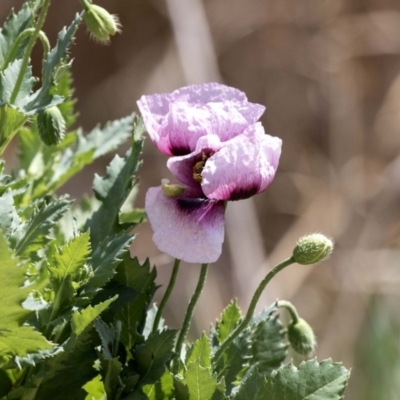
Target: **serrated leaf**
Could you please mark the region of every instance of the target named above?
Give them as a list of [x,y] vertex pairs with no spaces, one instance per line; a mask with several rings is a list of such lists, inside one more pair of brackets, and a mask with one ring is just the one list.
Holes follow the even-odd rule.
[[121,212],[119,215],[119,223],[122,224],[138,224],[142,222],[146,219],[146,213],[144,209],[140,208],[136,208],[132,210],[125,212]]
[[84,390],[88,393],[85,399],[86,400],[105,400],[105,394],[104,385],[102,381],[101,380],[101,375],[98,375],[90,381],[86,383],[83,387]]
[[86,393],[82,386],[99,374],[93,367],[94,362],[98,357],[95,347],[98,345],[97,338],[93,330],[86,330],[75,340],[68,343],[67,344],[64,352],[42,364],[42,368],[38,372],[36,376],[32,376],[30,384],[34,387],[37,387],[35,399],[55,399],[60,400],[85,399]]
[[95,328],[98,333],[102,343],[103,357],[106,359],[111,359],[117,355],[119,345],[119,341],[121,330],[121,321],[116,321],[115,325],[108,325],[100,319],[95,322]]
[[187,354],[186,359],[186,365],[193,363],[197,364],[204,368],[207,368],[211,366],[211,348],[208,337],[203,333],[200,339],[197,340],[190,348]]
[[91,241],[94,249],[108,236],[113,235],[117,235],[126,229],[120,226],[118,217],[121,207],[134,186],[133,179],[141,164],[139,158],[142,150],[143,140],[134,142],[124,158],[116,156],[107,168],[107,174],[103,178],[97,175],[94,180],[93,189],[97,199],[102,202],[101,206],[93,215],[92,219],[86,224],[91,230]]
[[72,240],[62,247],[59,253],[55,254],[53,262],[48,267],[50,277],[50,281],[55,294],[55,297],[53,305],[53,316],[64,306],[65,302],[70,301],[74,294],[75,290],[73,282],[79,279],[80,276],[88,259],[90,252],[89,232],[85,232]]
[[226,340],[229,335],[235,328],[240,322],[242,318],[241,315],[241,311],[238,306],[236,301],[232,301],[224,310],[220,318],[216,324],[216,338],[219,344]]
[[288,350],[288,345],[285,339],[285,331],[277,315],[274,315],[269,318],[261,321],[256,326],[251,339],[252,345],[252,360],[249,362],[252,367],[257,368],[259,372],[267,376],[271,373],[273,369],[279,368],[287,356]]
[[[318,363],[315,359],[303,362],[297,368],[291,363],[273,372],[270,376],[264,392],[264,399],[273,400],[339,400],[343,399],[344,391],[349,378],[350,372],[338,363],[334,363],[330,360],[326,360]],[[242,400],[241,397],[235,400]]]
[[39,210],[35,211],[31,219],[18,230],[18,234],[13,237],[13,241],[15,241],[15,247],[17,254],[25,257],[29,257],[31,253],[36,253],[38,250],[43,249],[50,239],[47,236],[50,232],[56,222],[70,206],[71,202],[65,197],[61,197],[61,198],[54,200],[48,204],[44,204]]
[[[19,35],[21,33],[32,25],[33,15],[33,11],[29,5],[30,4],[25,4],[16,15],[12,10],[5,23],[1,30],[0,35],[0,70],[1,70],[8,55],[15,41]],[[26,41],[22,43],[22,44],[16,53],[14,58],[20,58],[23,53]]]
[[78,131],[78,140],[77,153],[86,152],[95,148],[94,157],[95,159],[109,152],[114,150],[129,137],[130,137],[133,131],[133,124],[134,116],[132,115],[127,117],[109,122],[101,129],[100,126],[96,126],[88,135],[84,136],[81,131]]
[[[11,98],[14,88],[16,85],[21,68],[22,64],[22,59],[17,59],[8,65],[8,66],[4,71],[0,72],[0,105],[9,104],[11,103]],[[21,85],[16,98],[12,103],[16,105],[20,112],[24,112],[23,107],[26,103],[31,93],[34,84],[36,80],[32,77],[32,70],[30,65],[25,71]]]
[[28,288],[21,288],[25,279],[23,268],[17,266],[17,260],[14,256],[1,232],[0,233],[0,289],[2,305],[0,309],[0,366],[7,362],[10,357],[15,356],[24,356],[28,353],[32,353],[40,349],[49,349],[53,346],[40,333],[36,331],[30,326],[20,326],[24,323],[31,312],[22,308],[21,304],[26,299]]
[[[267,382],[265,378],[255,369],[252,374],[248,377],[240,387],[238,393],[233,398],[233,400],[272,400],[266,395],[267,387]],[[284,400],[287,398],[282,397],[278,400]]]
[[74,95],[73,80],[69,65],[65,65],[63,69],[57,75],[57,82],[55,90],[53,90],[53,94],[56,94],[66,99],[65,101],[58,106],[64,118],[67,128],[74,124],[77,118],[77,113],[75,113],[75,105],[77,100],[72,96]]
[[177,331],[167,329],[167,330],[151,333],[145,343],[136,346],[133,352],[134,358],[136,362],[137,369],[141,376],[140,381],[140,385],[144,385],[156,382],[164,373],[166,369],[166,364],[171,358],[173,354],[175,336]]
[[75,311],[72,315],[71,320],[72,332],[78,336],[91,324],[92,324],[97,317],[114,301],[116,300],[117,296],[116,296],[106,301],[93,306],[90,305],[81,311]]
[[81,20],[81,16],[77,13],[71,25],[67,28],[63,28],[61,32],[58,35],[57,45],[51,50],[43,64],[42,87],[32,95],[30,96],[29,101],[24,108],[28,114],[35,114],[40,110],[45,108],[62,102],[63,98],[57,95],[53,96],[51,93],[51,89],[54,84],[56,75],[61,63],[65,60],[69,46],[71,45],[76,31]]
[[156,278],[156,269],[150,269],[150,265],[148,259],[142,266],[136,257],[132,260],[128,254],[118,266],[117,273],[114,279],[121,284],[138,293],[128,304],[124,306],[122,310],[118,312],[116,318],[122,321],[121,341],[125,346],[127,350],[131,349],[134,343],[134,338],[139,327],[140,331],[144,328],[146,316],[146,311],[153,296],[156,290],[155,280]]
[[124,235],[118,237],[108,238],[96,248],[92,256],[91,264],[93,269],[93,275],[85,286],[84,290],[86,294],[95,292],[104,286],[116,273],[115,269],[122,260],[122,256],[127,253],[134,237],[129,235]]
[[145,385],[142,389],[143,393],[147,396],[148,400],[168,400],[173,398],[174,392],[174,383],[173,378],[171,373],[167,370],[160,379],[159,381],[154,384]]

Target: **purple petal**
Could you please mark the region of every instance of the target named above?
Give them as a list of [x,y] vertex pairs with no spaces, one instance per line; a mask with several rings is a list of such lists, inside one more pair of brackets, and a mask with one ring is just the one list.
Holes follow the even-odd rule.
[[162,191],[161,187],[155,187],[149,189],[146,195],[145,209],[154,232],[153,241],[160,250],[174,257],[190,263],[208,263],[215,262],[219,257],[222,251],[222,245],[224,238],[224,203],[197,198],[167,197]]
[[278,166],[281,149],[281,139],[274,137],[265,134],[261,124],[256,124],[245,133],[227,142],[213,155],[207,160],[202,172],[202,188],[204,193],[208,198],[216,200],[238,200],[250,197],[265,190],[272,181]]
[[210,83],[199,85],[193,85],[181,88],[170,94],[159,94],[144,96],[137,102],[147,129],[152,140],[163,153],[170,155],[182,155],[187,154],[194,150],[198,139],[204,135],[215,134],[219,136],[222,141],[228,140],[242,133],[248,126],[253,124],[258,120],[265,110],[264,106],[248,102],[244,93],[236,89],[216,83]]

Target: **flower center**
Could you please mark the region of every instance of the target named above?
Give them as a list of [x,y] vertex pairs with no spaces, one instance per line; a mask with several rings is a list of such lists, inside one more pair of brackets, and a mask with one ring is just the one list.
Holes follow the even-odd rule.
[[215,152],[211,152],[208,156],[205,152],[202,152],[201,156],[201,160],[195,163],[195,165],[193,167],[193,178],[195,181],[196,182],[200,184],[202,183],[202,177],[201,172],[202,174],[203,169],[208,158],[210,158],[214,153]]

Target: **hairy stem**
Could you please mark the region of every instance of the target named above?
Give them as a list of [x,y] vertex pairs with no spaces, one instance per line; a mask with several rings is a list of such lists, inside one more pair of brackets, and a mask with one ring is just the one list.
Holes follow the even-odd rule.
[[176,259],[175,260],[169,283],[163,297],[161,301],[155,317],[152,330],[153,333],[157,331],[159,323],[160,322],[163,311],[168,301],[174,287],[179,270],[179,269],[181,261],[182,260]]
[[179,367],[179,362],[182,346],[190,327],[191,322],[194,312],[195,307],[197,303],[203,289],[206,279],[208,271],[208,264],[202,264],[198,282],[194,292],[190,301],[185,315],[183,324],[178,337],[175,350],[176,358],[173,370],[176,373]]
[[50,0],[44,0],[44,2],[41,10],[39,16],[36,26],[30,38],[23,58],[21,67],[15,86],[11,95],[10,102],[12,104],[14,103],[17,97],[27,68],[29,63],[29,59],[33,48],[38,37],[42,27],[45,21],[48,9],[50,4]]
[[256,290],[253,296],[249,306],[248,310],[244,319],[240,324],[228,337],[221,345],[216,352],[214,358],[217,362],[219,359],[231,344],[240,334],[246,328],[252,317],[259,299],[266,286],[277,273],[289,265],[295,262],[292,257],[275,266],[266,276],[259,285]]
[[281,300],[277,302],[277,307],[280,308],[286,308],[289,312],[294,323],[297,323],[300,317],[295,307],[291,302],[285,300]]
[[[5,60],[1,70],[5,70],[13,59],[14,59],[17,52],[23,40],[35,32],[35,28],[29,28],[20,33],[20,34],[15,41]],[[41,41],[43,48],[43,59],[45,59],[50,50],[50,44],[46,35],[43,31],[39,31],[38,37]]]

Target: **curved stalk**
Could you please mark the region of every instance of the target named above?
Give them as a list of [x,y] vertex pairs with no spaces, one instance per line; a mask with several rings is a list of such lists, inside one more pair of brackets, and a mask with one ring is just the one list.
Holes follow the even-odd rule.
[[259,285],[256,290],[253,296],[249,306],[248,310],[244,319],[240,324],[228,337],[221,345],[216,352],[214,358],[217,362],[221,356],[227,349],[230,345],[240,334],[248,325],[253,315],[258,301],[262,293],[267,285],[276,274],[283,269],[296,261],[292,257],[277,265],[270,271]]

